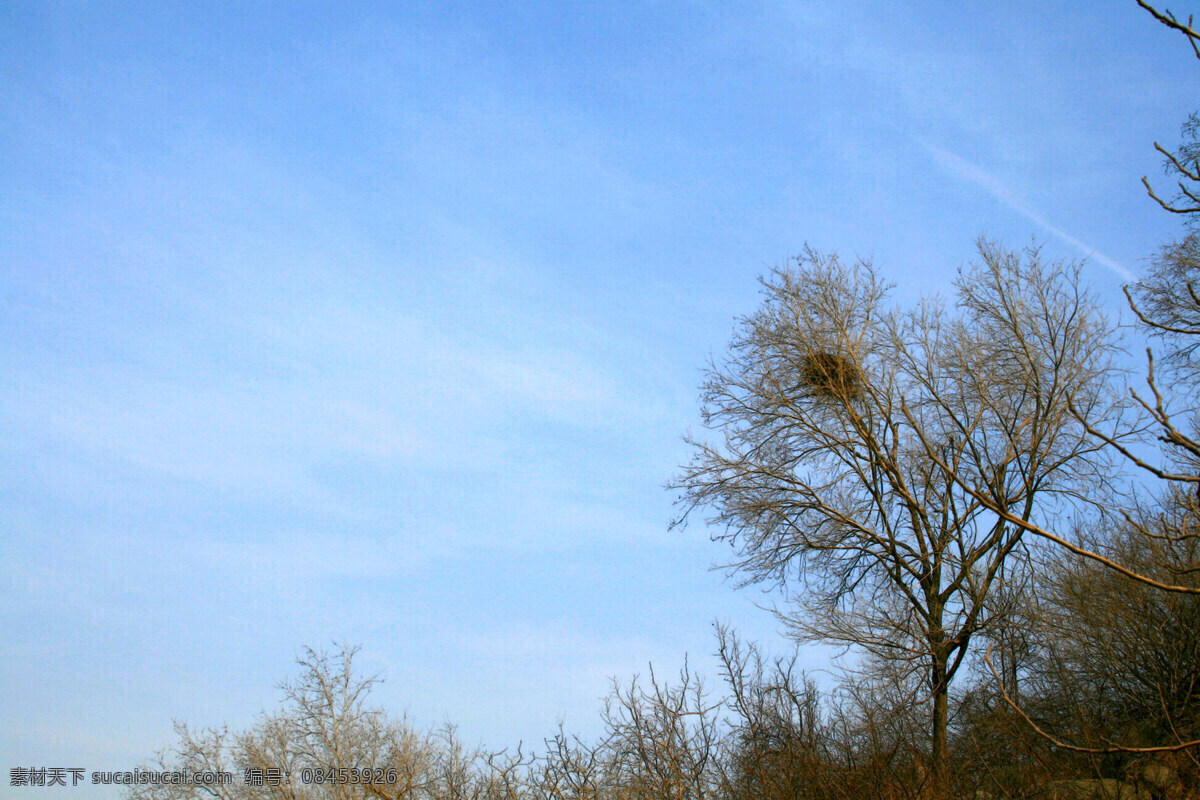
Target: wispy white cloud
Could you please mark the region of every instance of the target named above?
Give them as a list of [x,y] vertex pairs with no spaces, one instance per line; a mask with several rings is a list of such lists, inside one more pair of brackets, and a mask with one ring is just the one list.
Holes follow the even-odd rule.
[[1031,208],[1010,188],[1000,178],[954,153],[917,137],[916,142],[928,152],[942,169],[958,179],[978,186],[1013,211],[1024,217],[1052,236],[1077,250],[1090,259],[1106,267],[1123,280],[1133,282],[1137,277],[1120,263],[1053,224],[1039,213]]

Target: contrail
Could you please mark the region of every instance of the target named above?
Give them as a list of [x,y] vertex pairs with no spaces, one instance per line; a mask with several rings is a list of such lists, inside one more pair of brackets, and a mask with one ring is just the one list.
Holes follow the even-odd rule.
[[1075,248],[1090,259],[1106,267],[1127,282],[1134,282],[1137,278],[1132,272],[1111,258],[1088,246],[1083,242],[1052,224],[1017,198],[998,178],[957,155],[919,138],[915,140],[933,156],[939,165],[959,179],[972,183],[982,188],[1009,208],[1032,222],[1056,238]]

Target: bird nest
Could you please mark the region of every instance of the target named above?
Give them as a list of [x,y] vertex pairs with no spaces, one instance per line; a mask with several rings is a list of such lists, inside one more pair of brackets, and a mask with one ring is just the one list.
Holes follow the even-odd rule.
[[854,399],[861,391],[863,382],[861,369],[852,359],[836,353],[826,352],[817,352],[806,356],[801,366],[800,387],[812,394],[842,400]]

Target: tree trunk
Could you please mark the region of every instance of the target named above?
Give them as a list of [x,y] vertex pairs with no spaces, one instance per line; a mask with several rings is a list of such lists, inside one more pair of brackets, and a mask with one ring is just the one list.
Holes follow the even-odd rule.
[[944,647],[940,647],[935,650],[932,659],[931,677],[933,706],[931,725],[931,748],[928,791],[925,796],[939,800],[948,797],[949,784],[948,741],[948,657]]

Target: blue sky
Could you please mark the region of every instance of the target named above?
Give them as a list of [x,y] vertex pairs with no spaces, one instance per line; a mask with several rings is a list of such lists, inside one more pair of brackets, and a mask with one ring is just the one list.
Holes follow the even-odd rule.
[[421,726],[455,721],[466,739],[499,748],[550,734],[558,722],[593,733],[609,677],[680,666],[685,651],[709,674],[714,618],[780,647],[775,622],[710,565],[728,556],[699,526],[668,532],[672,497],[662,486],[687,455],[680,435],[696,428],[699,370],[758,301],[756,277],[808,245],[872,258],[903,299],[945,290],[982,233],[1019,248],[1036,236],[1053,256],[1090,257],[1088,276],[1116,314],[1122,286],[1180,227],[1143,195],[1140,176],[1161,177],[1155,139],[1171,146],[1196,97],[1200,71],[1183,42],[1130,2],[894,3],[869,2],[229,3],[15,2],[0,8],[0,554],[3,561],[1,764],[127,769],[173,741],[171,719],[241,728],[275,704],[300,646],[361,643],[363,669],[386,676],[378,700]]

